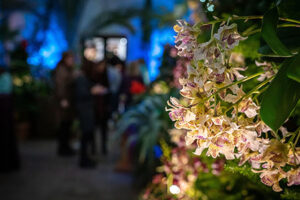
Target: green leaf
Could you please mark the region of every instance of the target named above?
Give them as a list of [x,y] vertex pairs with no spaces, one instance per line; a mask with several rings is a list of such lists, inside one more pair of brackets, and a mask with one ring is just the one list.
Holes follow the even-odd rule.
[[[300,42],[300,32],[299,28],[295,27],[282,27],[277,29],[277,35],[281,42],[292,52],[298,52],[300,49],[299,50]],[[277,57],[287,57],[285,56],[281,56],[277,54],[274,53],[270,47],[266,44],[264,40],[261,40],[260,47],[258,50],[258,52],[264,56]]]
[[300,54],[298,54],[294,59],[290,65],[287,71],[287,76],[291,79],[292,79],[300,83]]
[[278,15],[277,7],[275,7],[270,10],[266,12],[263,18],[262,29],[262,36],[263,38],[272,50],[275,53],[281,56],[292,56],[291,52],[286,48],[286,47],[279,39],[276,32],[277,29]]
[[287,77],[287,72],[290,65],[295,61],[295,57],[285,60],[277,74],[265,92],[262,100],[260,114],[262,120],[271,128],[275,131],[277,131],[279,127],[283,124],[290,115],[297,103],[300,97],[300,84],[297,82]]

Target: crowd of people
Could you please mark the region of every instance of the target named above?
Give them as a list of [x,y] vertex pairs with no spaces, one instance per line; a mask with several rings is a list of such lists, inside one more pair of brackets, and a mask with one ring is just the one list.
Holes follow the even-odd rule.
[[107,141],[108,139],[108,120],[115,117],[117,113],[123,112],[130,104],[134,95],[143,93],[149,83],[149,78],[145,62],[141,59],[131,63],[127,68],[125,62],[121,60],[116,56],[112,56],[99,62],[94,62],[87,59],[83,58],[81,66],[79,70],[75,70],[74,65],[74,56],[69,52],[65,52],[62,57],[61,61],[57,65],[54,72],[55,96],[59,113],[60,123],[58,133],[58,154],[62,156],[70,156],[76,154],[70,145],[71,129],[74,119],[79,119],[81,136],[80,142],[79,165],[83,168],[92,168],[96,166],[96,162],[93,158],[96,153],[96,147],[95,134],[98,127],[101,133],[101,149],[103,156],[108,153]]

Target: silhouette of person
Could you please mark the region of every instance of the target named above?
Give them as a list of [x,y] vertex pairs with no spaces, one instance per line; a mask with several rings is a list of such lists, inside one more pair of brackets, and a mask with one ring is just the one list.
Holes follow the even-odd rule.
[[69,156],[74,155],[74,150],[70,147],[71,127],[74,119],[73,96],[73,85],[74,77],[73,73],[74,59],[72,53],[68,52],[64,52],[61,61],[57,65],[54,73],[55,77],[54,79],[55,83],[55,94],[57,101],[59,113],[60,123],[58,133],[58,155],[65,156]]

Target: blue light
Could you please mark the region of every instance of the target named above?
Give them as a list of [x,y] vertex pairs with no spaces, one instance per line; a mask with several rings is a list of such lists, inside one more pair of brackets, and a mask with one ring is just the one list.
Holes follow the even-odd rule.
[[151,39],[149,57],[148,61],[150,80],[152,81],[156,78],[159,73],[159,68],[161,64],[161,58],[163,54],[164,46],[164,45],[169,44],[174,45],[174,38],[175,34],[171,27],[166,27],[168,28],[154,30],[151,36]]
[[136,29],[134,33],[135,34],[129,33],[127,34],[128,44],[128,52],[127,61],[130,62],[134,61],[141,58],[144,58],[147,63],[148,64],[149,64],[148,60],[149,52],[149,45],[143,41],[143,35],[141,18],[140,17],[136,17],[132,19],[131,18],[130,22],[135,29]]
[[153,50],[153,54],[151,55],[156,56],[161,55],[162,50],[163,50],[162,46],[158,45],[155,45]]
[[156,158],[160,158],[163,154],[162,150],[159,145],[155,145],[153,148],[154,152]]
[[[145,58],[149,68],[150,80],[154,80],[159,72],[159,67],[161,64],[161,58],[163,54],[164,45],[169,44],[174,44],[174,33],[171,27],[167,27],[163,29],[158,29],[153,30],[150,40],[150,44],[146,43],[142,40],[143,33],[141,28],[142,26],[140,17],[137,17],[130,20],[131,24],[136,28],[136,32],[132,34],[125,31],[118,31],[126,35],[128,39],[128,54],[127,61],[133,61],[139,58]],[[62,52],[68,50],[68,44],[65,37],[63,29],[59,25],[59,19],[55,14],[51,14],[49,27],[45,30],[39,30],[37,35],[33,40],[42,42],[41,48],[37,48],[29,42],[28,51],[29,56],[28,60],[29,64],[42,67],[48,69],[53,69],[61,57]],[[166,12],[173,12],[177,3],[184,0],[168,0],[170,1],[153,0],[153,8],[159,15]],[[29,39],[31,34],[35,29],[34,25],[39,19],[31,15],[26,15],[26,19],[27,23],[25,33],[22,33],[23,37]],[[42,5],[37,11],[44,14],[45,10]]]
[[59,61],[61,58],[62,53],[68,49],[68,44],[65,38],[64,33],[57,23],[57,19],[54,14],[53,16],[51,16],[50,24],[48,30],[44,31],[45,30],[39,30],[38,34],[37,34],[35,39],[39,41],[39,40],[43,40],[43,42],[39,50],[36,51],[29,43],[28,50],[29,55],[28,60],[27,60],[29,64],[36,66],[42,66],[49,69],[53,69]]

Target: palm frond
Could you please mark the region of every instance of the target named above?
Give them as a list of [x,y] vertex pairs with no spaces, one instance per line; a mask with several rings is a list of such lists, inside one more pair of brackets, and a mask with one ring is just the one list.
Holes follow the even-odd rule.
[[129,136],[132,138],[127,142],[137,141],[139,148],[138,158],[140,163],[144,163],[147,159],[145,158],[154,159],[153,148],[158,143],[161,136],[165,131],[168,126],[168,120],[165,120],[165,112],[161,112],[161,110],[164,110],[164,106],[167,98],[169,98],[165,95],[155,95],[151,96],[148,96],[141,102],[126,112],[119,121],[117,126],[117,130],[114,135],[114,139],[121,138],[128,128],[132,125],[136,126],[137,130],[136,136]]

